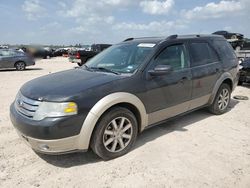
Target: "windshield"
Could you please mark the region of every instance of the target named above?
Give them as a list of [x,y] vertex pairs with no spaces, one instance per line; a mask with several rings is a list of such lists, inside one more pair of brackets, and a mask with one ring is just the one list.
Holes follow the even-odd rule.
[[130,43],[128,44],[120,44],[112,46],[96,56],[86,63],[86,66],[91,69],[96,69],[103,68],[120,73],[131,73],[135,72],[138,68],[146,59],[151,53],[155,44],[149,43]]

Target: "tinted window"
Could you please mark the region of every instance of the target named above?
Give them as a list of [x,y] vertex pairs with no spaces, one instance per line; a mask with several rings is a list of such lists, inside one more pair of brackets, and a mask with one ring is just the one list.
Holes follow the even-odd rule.
[[218,57],[215,51],[210,47],[208,43],[202,42],[199,42],[195,43],[191,43],[190,46],[190,51],[192,59],[192,66],[197,66],[202,65],[219,61]]
[[181,69],[187,67],[187,61],[185,53],[185,46],[182,44],[178,44],[180,45],[175,45],[168,47],[162,51],[158,57],[155,60],[156,65],[170,65],[175,70]]
[[1,55],[4,56],[11,56],[12,55],[11,51],[3,50],[2,52],[1,50]]
[[231,59],[235,59],[237,58],[232,47],[227,41],[221,40],[216,40],[215,42],[214,40],[215,49],[216,49],[223,60]]

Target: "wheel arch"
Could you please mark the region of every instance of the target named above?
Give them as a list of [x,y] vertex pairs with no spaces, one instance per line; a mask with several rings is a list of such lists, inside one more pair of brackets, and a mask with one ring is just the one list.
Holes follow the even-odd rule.
[[135,116],[138,122],[138,129],[140,132],[147,126],[148,122],[148,116],[144,105],[138,97],[130,93],[122,92],[117,92],[106,96],[97,102],[91,109],[83,123],[79,136],[79,140],[78,145],[79,149],[84,150],[89,148],[90,141],[95,127],[98,121],[105,112],[111,108],[115,107],[116,106],[123,107],[129,109]]
[[15,67],[17,63],[22,62],[26,65],[24,66],[27,66],[25,61],[19,60],[15,62],[14,65]]
[[233,88],[233,78],[231,74],[227,72],[227,73],[222,74],[220,78],[217,81],[212,91],[212,92],[211,96],[209,100],[209,104],[212,104],[215,98],[217,92],[220,87],[223,83],[225,83],[229,85],[231,89],[232,92]]

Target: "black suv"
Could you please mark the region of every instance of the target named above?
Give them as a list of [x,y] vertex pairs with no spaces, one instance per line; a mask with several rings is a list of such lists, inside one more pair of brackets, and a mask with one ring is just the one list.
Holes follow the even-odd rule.
[[131,149],[136,140],[138,134],[151,125],[156,125],[168,119],[206,106],[214,114],[222,114],[226,112],[230,101],[231,93],[237,84],[238,66],[238,60],[231,46],[223,37],[214,35],[206,35],[180,36],[174,35],[167,38],[130,38],[107,49],[93,58],[80,68],[61,72],[41,77],[28,82],[21,88],[14,102],[10,108],[10,116],[13,124],[22,138],[35,150],[43,153],[52,154],[87,150],[91,148],[98,155],[104,159],[111,159],[125,154]]

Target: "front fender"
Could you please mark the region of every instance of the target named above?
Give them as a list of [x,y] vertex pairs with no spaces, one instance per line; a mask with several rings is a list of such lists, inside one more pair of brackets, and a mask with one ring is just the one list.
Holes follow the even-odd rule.
[[147,126],[148,122],[148,116],[144,105],[138,97],[130,93],[122,92],[117,92],[106,96],[97,102],[92,108],[88,114],[82,126],[79,136],[79,140],[78,145],[79,149],[84,150],[88,149],[89,147],[91,136],[97,122],[103,113],[111,107],[117,104],[122,103],[129,103],[136,107],[140,114],[141,120],[141,131]]

